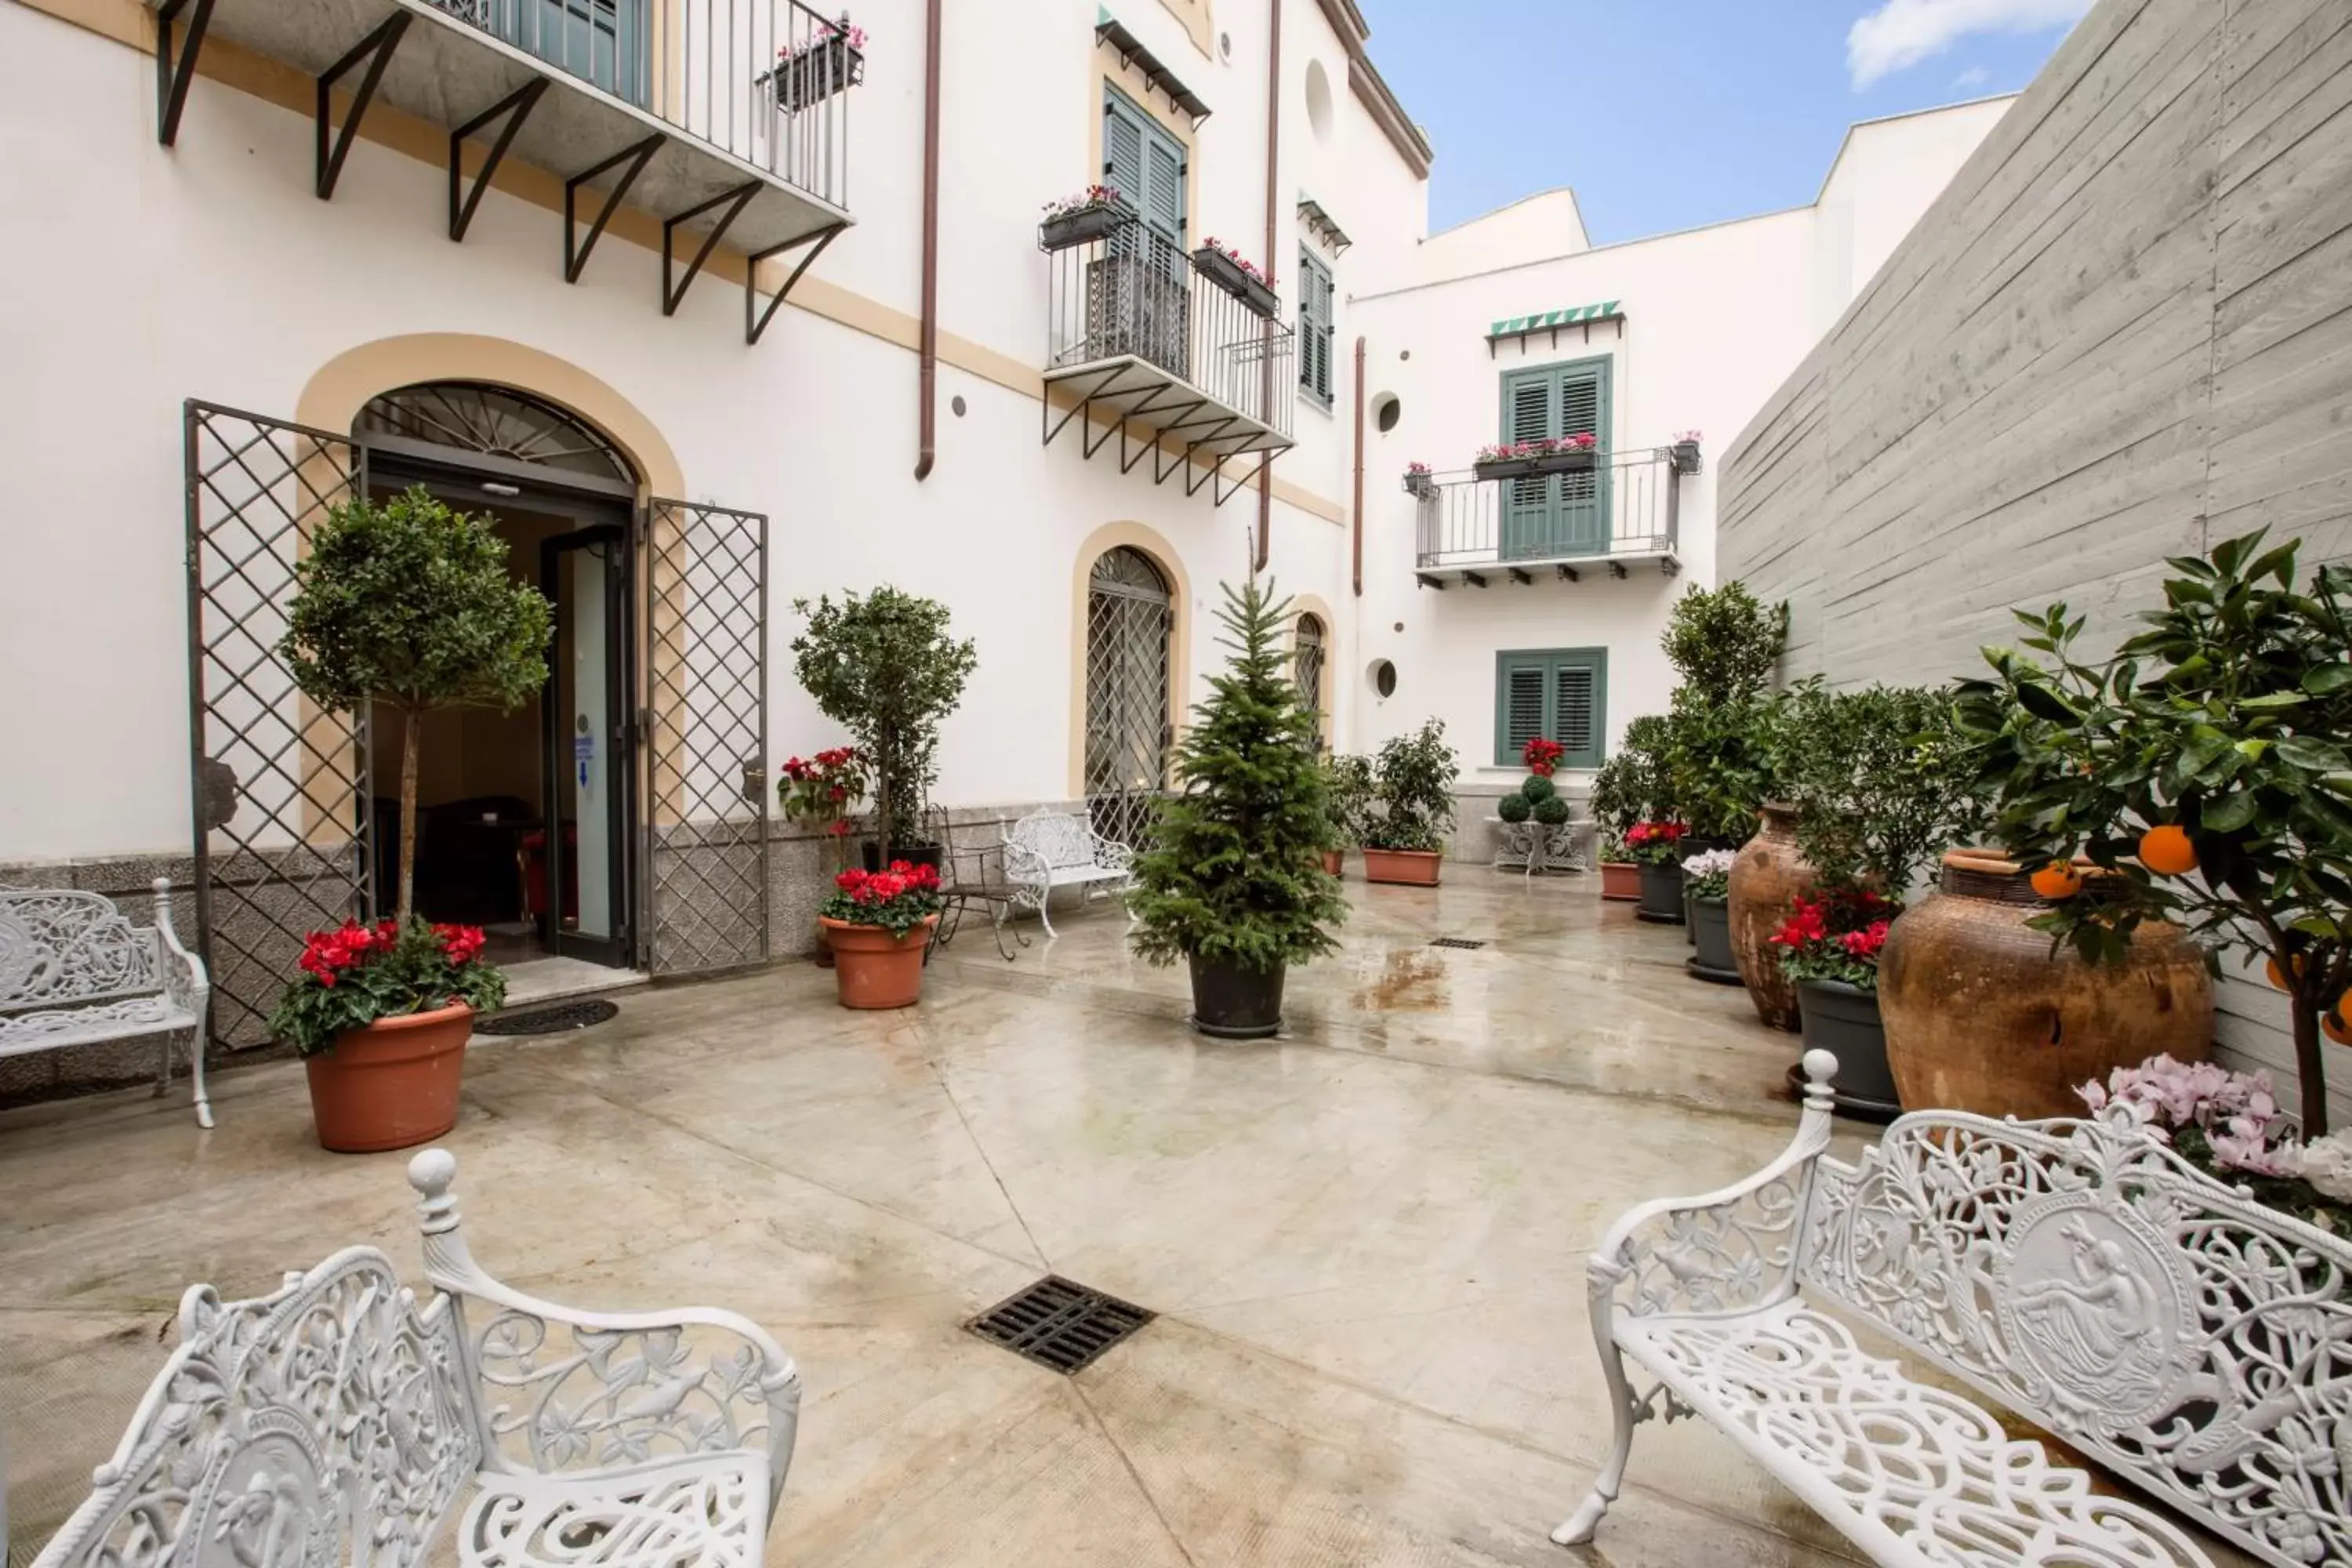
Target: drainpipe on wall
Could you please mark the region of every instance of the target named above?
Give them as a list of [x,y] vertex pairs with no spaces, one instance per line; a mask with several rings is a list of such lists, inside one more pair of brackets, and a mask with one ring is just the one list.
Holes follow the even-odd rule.
[[920,327],[919,353],[919,449],[913,478],[919,482],[927,479],[934,468],[936,451],[936,405],[938,331],[937,312],[939,240],[942,0],[927,0],[922,211]]
[[[1265,182],[1265,235],[1263,251],[1269,284],[1277,278],[1276,249],[1277,243],[1280,99],[1281,95],[1281,28],[1284,0],[1270,0]],[[1265,571],[1270,556],[1271,458],[1262,467],[1259,482],[1258,520],[1253,573]],[[1275,386],[1270,327],[1265,335],[1269,352],[1262,356],[1263,412],[1270,425],[1274,397],[1284,390]]]
[[1352,595],[1360,599],[1363,590],[1362,555],[1365,463],[1364,449],[1366,338],[1360,334],[1355,341],[1353,357],[1354,396],[1353,401],[1353,430],[1354,450],[1351,514]]

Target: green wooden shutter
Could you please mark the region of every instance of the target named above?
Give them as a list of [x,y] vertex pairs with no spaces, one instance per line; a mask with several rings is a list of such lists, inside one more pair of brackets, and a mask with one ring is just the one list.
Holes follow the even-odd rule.
[[1501,650],[1496,656],[1495,760],[1496,766],[1521,766],[1523,748],[1529,740],[1540,735],[1559,742],[1565,749],[1560,765],[1571,769],[1596,769],[1604,759],[1606,726],[1606,649]]
[[1107,92],[1104,133],[1104,183],[1118,190],[1139,213],[1147,203],[1144,166],[1145,117],[1113,89]]
[[1591,664],[1561,662],[1553,665],[1553,712],[1549,737],[1564,745],[1563,764],[1571,767],[1598,767],[1602,741],[1598,722],[1598,672]]
[[1104,181],[1120,191],[1151,230],[1180,248],[1183,246],[1186,224],[1185,180],[1187,173],[1184,148],[1152,118],[1114,88],[1106,88],[1104,148]]
[[1598,461],[1591,471],[1504,481],[1499,552],[1505,559],[1543,559],[1606,552],[1610,540],[1610,498],[1606,458],[1611,443],[1611,363],[1606,356],[1509,371],[1503,375],[1500,440],[1515,443],[1590,433],[1599,441]]
[[1498,763],[1516,762],[1528,741],[1545,732],[1549,672],[1540,658],[1506,664],[1498,673]]
[[1298,380],[1301,387],[1327,405],[1332,401],[1332,352],[1335,290],[1330,270],[1318,258],[1302,246],[1298,260],[1298,309],[1297,339]]
[[[1507,558],[1539,557],[1552,552],[1557,487],[1554,476],[1505,479],[1501,500],[1501,553]],[[1559,378],[1549,367],[1507,373],[1503,384],[1503,416],[1499,439],[1507,445],[1545,438],[1555,434],[1558,419]]]
[[1186,222],[1184,192],[1185,166],[1182,148],[1154,126],[1147,137],[1145,146],[1144,198],[1140,207],[1150,226],[1181,249]]

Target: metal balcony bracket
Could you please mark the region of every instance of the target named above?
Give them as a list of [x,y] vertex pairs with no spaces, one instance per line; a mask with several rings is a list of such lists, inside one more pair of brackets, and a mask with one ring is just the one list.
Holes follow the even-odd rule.
[[[166,0],[157,10],[156,79],[159,144],[173,146],[214,7],[214,0]],[[189,12],[185,31],[180,36],[175,51],[174,25],[184,11]]]
[[[694,280],[730,226],[763,186],[756,179],[710,198],[664,220],[662,295],[663,315],[673,315]],[[724,209],[673,289],[672,281],[675,261],[674,238],[679,226],[707,213]]]
[[[348,153],[394,53],[413,18],[410,11],[395,10],[387,19],[316,79],[316,195],[322,200],[331,200]],[[338,81],[364,62],[365,68],[341,128],[334,129],[331,122],[331,92]]]
[[1212,479],[1219,481],[1213,492],[1213,504],[1220,507],[1234,495],[1251,487],[1265,476],[1276,453],[1269,451],[1263,455],[1254,473],[1227,487],[1221,482],[1225,464],[1221,461],[1215,469],[1212,470]]
[[1668,555],[1662,558],[1660,563],[1663,574],[1668,577],[1677,576],[1679,572],[1679,562],[1675,556]]
[[1433,589],[1442,592],[1446,588],[1444,579],[1426,573],[1415,573],[1417,586]]
[[[657,132],[626,148],[566,181],[564,208],[564,273],[566,283],[576,283],[595,245],[633,184],[648,163],[667,141],[667,135]],[[607,194],[583,240],[577,236],[577,195],[587,182],[625,164],[622,174]]]
[[[1172,381],[1155,389],[1127,413],[1121,423],[1121,451],[1119,466],[1122,474],[1129,473],[1147,453],[1157,452],[1166,430],[1188,418],[1206,403],[1205,397],[1194,396],[1190,403],[1181,403],[1191,389]],[[1149,440],[1132,446],[1125,433],[1125,419],[1149,414],[1165,414],[1174,410],[1175,420],[1153,432]]]
[[1575,567],[1565,563],[1559,563],[1556,568],[1559,577],[1562,580],[1573,583],[1580,581],[1580,574]]
[[1127,368],[1123,365],[1114,365],[1100,373],[1088,390],[1063,413],[1058,420],[1054,417],[1053,399],[1050,395],[1041,401],[1041,417],[1042,445],[1049,446],[1073,419],[1090,416],[1092,402],[1107,389]]
[[1618,579],[1622,580],[1626,579],[1629,575],[1622,563],[1612,561],[1608,563],[1612,575]]
[[1515,583],[1522,584],[1531,584],[1534,579],[1527,571],[1516,566],[1507,568],[1509,576]]
[[1464,581],[1484,589],[1489,585],[1486,577],[1477,572],[1465,570],[1463,574]]
[[[512,142],[551,83],[545,77],[536,77],[451,133],[449,148],[449,238],[454,242],[462,242],[480,203]],[[503,117],[504,121],[468,186],[464,177],[462,150],[465,142]]]
[[[745,292],[746,345],[757,344],[772,319],[806,271],[847,225],[840,222],[814,233],[754,254],[747,258]],[[757,307],[757,279],[760,264],[803,246],[810,247],[762,310]]]
[[[1156,459],[1154,465],[1155,484],[1164,484],[1168,479],[1192,461],[1200,446],[1221,438],[1237,420],[1237,416],[1213,411],[1206,417],[1195,419],[1189,413],[1185,418],[1171,424],[1160,432],[1161,437],[1181,437],[1195,431],[1208,432],[1186,443],[1180,453],[1163,464]],[[1209,406],[1204,399],[1202,406]]]

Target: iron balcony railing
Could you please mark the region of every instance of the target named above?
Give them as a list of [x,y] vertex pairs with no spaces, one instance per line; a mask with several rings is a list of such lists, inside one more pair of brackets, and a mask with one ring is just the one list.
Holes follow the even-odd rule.
[[1295,333],[1274,316],[1260,313],[1183,248],[1137,219],[1129,219],[1097,238],[1050,252],[1048,370],[1059,371],[1131,357],[1155,367],[1223,408],[1288,437],[1295,395]]
[[850,89],[864,75],[863,34],[845,18],[829,19],[798,0],[429,0],[436,7],[836,208],[847,208]]
[[1481,479],[1469,470],[1407,479],[1417,507],[1416,565],[1424,571],[1635,558],[1674,561],[1678,548],[1679,479],[1669,448],[1643,448],[1621,453],[1600,453],[1587,468],[1522,478]]

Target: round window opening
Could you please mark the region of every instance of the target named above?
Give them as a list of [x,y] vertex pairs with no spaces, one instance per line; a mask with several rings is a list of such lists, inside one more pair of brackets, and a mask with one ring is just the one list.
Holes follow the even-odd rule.
[[1310,128],[1317,141],[1327,142],[1331,132],[1333,115],[1333,99],[1328,77],[1320,61],[1310,61],[1306,73],[1305,94]]
[[1373,661],[1368,671],[1369,679],[1377,696],[1385,699],[1393,696],[1397,682],[1396,669],[1391,661],[1381,658]]
[[1223,60],[1230,62],[1233,55],[1233,43],[1229,33],[1221,33],[1218,39],[1219,54]]
[[952,397],[950,405],[953,414],[959,417],[965,416],[969,409],[966,400],[962,395],[959,395]]
[[1394,395],[1382,395],[1374,401],[1373,411],[1378,430],[1384,434],[1393,431],[1401,418],[1401,402]]

